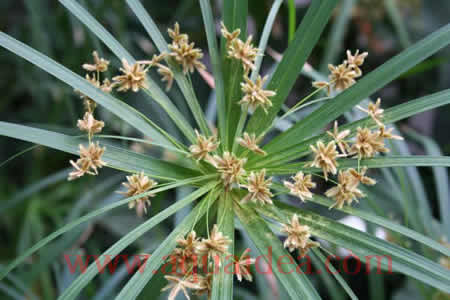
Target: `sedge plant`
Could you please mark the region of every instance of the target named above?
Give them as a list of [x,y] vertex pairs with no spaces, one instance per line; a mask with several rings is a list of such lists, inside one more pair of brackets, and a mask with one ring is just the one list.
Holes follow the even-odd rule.
[[[391,140],[403,140],[389,124],[450,102],[450,90],[445,90],[384,110],[380,99],[364,104],[360,102],[422,61],[448,45],[450,38],[450,25],[443,27],[391,59],[369,74],[363,74],[365,60],[371,59],[367,52],[349,49],[339,66],[329,65],[329,78],[311,82],[311,94],[283,113],[280,111],[337,4],[334,0],[312,1],[293,38],[272,74],[263,76],[260,71],[272,25],[282,1],[275,0],[257,47],[246,31],[248,4],[246,0],[223,0],[219,46],[210,0],[199,1],[208,43],[211,70],[207,69],[203,53],[177,23],[168,30],[169,43],[138,0],[126,0],[160,52],[152,57],[137,60],[88,12],[74,0],[59,0],[63,5],[92,31],[116,56],[121,67],[113,70],[110,57],[100,57],[96,51],[82,66],[86,74],[78,75],[44,55],[4,33],[0,33],[0,45],[73,87],[86,111],[77,124],[83,135],[73,136],[17,124],[0,122],[0,134],[78,155],[70,164],[74,169],[67,175],[69,180],[82,180],[87,176],[95,176],[108,167],[124,172],[123,189],[119,191],[125,198],[89,213],[65,225],[26,251],[1,271],[0,278],[4,278],[31,255],[64,233],[113,209],[135,209],[138,216],[147,218],[103,253],[114,257],[160,223],[182,209],[195,203],[189,213],[148,258],[145,269],[133,274],[115,299],[134,299],[156,279],[155,272],[172,259],[177,265],[174,273],[163,277],[168,297],[203,295],[209,299],[233,299],[234,279],[252,281],[257,274],[250,274],[256,253],[236,252],[237,229],[247,235],[262,256],[270,249],[272,256],[264,256],[267,265],[277,265],[277,258],[304,259],[311,253],[321,259],[337,246],[349,249],[361,257],[388,256],[393,262],[380,261],[380,267],[404,274],[436,290],[450,293],[450,273],[445,264],[450,249],[422,232],[418,232],[357,208],[377,185],[373,169],[418,166],[450,166],[450,158],[443,156],[388,155]],[[357,216],[411,240],[429,249],[433,254],[426,257],[404,247],[342,224],[329,217],[302,207],[307,201],[329,208],[331,212],[340,211]],[[319,299],[319,294],[306,274],[289,271],[289,264],[283,264],[278,268],[272,268],[275,277],[291,299]],[[177,138],[125,102],[129,93],[139,93],[143,101],[156,101],[183,135]],[[209,123],[198,100],[190,75],[195,72],[212,75],[218,122]],[[149,140],[120,136],[104,136],[100,133],[109,126],[96,115],[97,106],[104,107]],[[75,299],[100,271],[98,265],[106,265],[105,256],[94,262],[60,295],[59,299]],[[193,192],[157,214],[152,213],[152,199],[157,193],[187,186],[194,188]],[[305,107],[313,96],[323,92],[328,95],[321,100],[321,106],[286,130],[279,133],[276,125]],[[164,151],[161,156],[138,153],[113,142],[117,139],[149,144]],[[167,92],[178,87],[193,117],[193,123],[173,104]],[[360,110],[365,117],[346,124],[336,121],[340,116],[353,108]],[[339,274],[332,275],[352,299],[356,297]],[[158,73],[166,91],[148,74],[153,68]],[[281,200],[286,194],[295,197],[298,205],[292,205]],[[328,185],[323,193],[317,188],[319,183]],[[108,79],[106,70],[115,74]],[[325,129],[329,123],[333,129]]]

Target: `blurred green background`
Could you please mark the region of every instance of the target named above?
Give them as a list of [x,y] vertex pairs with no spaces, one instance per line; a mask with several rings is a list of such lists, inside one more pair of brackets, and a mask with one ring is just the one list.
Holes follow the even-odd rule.
[[[107,169],[97,178],[86,178],[69,184],[65,181],[71,155],[2,137],[0,141],[0,245],[0,264],[11,259],[62,225],[96,205],[117,199],[114,193],[124,176]],[[324,71],[328,63],[337,63],[344,59],[345,49],[359,49],[370,52],[363,69],[366,74],[412,43],[449,22],[450,16],[450,0],[345,0],[336,11],[309,62],[314,68]],[[0,120],[55,130],[71,134],[78,134],[75,125],[83,110],[80,99],[72,89],[21,59],[2,50],[0,54]],[[44,53],[80,75],[85,75],[80,65],[91,60],[91,51],[97,50],[115,66],[120,65],[99,41],[60,4],[53,0],[1,0],[0,5],[0,29]],[[387,107],[450,87],[450,49],[447,48],[416,67],[375,95],[383,98],[383,105]],[[141,59],[148,59],[156,51],[144,30],[123,0],[81,0],[80,4],[87,8],[132,54]],[[55,251],[55,255],[66,249],[77,251],[81,249],[104,250],[137,223],[134,212],[130,211],[79,228],[70,235],[43,251]],[[205,53],[205,63],[209,69],[206,40],[198,2],[193,0],[147,0],[142,2],[164,33],[176,20]],[[73,278],[63,269],[63,265],[36,258],[39,263],[30,268],[26,266],[19,268],[23,273],[20,280],[41,299],[54,299]],[[438,110],[420,114],[400,124],[400,128],[409,128],[436,141],[444,155],[450,155],[450,107],[443,107]],[[282,53],[289,41],[290,13],[286,0],[277,18],[269,44],[272,49]],[[258,40],[272,1],[266,0],[249,0],[249,31]],[[157,106],[128,97],[127,101],[150,117],[155,122],[177,134]],[[107,112],[100,109],[101,119],[105,121],[107,133],[133,135],[133,131]],[[206,109],[211,90],[199,75],[195,74],[193,79],[198,97]],[[300,77],[287,103],[292,104],[310,89],[310,81]],[[431,169],[420,169],[431,199],[435,201]],[[166,231],[161,229],[150,237],[146,236],[135,249],[157,243]],[[298,24],[308,4],[307,0],[295,1],[295,23]],[[87,299],[107,284],[109,276],[102,276],[98,286],[89,286],[85,295]],[[183,112],[183,98],[177,90],[173,88],[171,96]],[[423,148],[411,142],[411,151],[415,154],[423,154]],[[396,285],[394,280],[388,286],[387,295],[394,295]],[[267,59],[262,72],[269,72],[273,60]],[[368,292],[358,288],[358,283],[354,287],[364,300]],[[160,201],[153,201],[152,210],[160,210]],[[220,16],[220,1],[211,1],[216,3],[216,16]],[[0,294],[9,295],[1,284]],[[340,38],[336,40],[336,30],[341,30]],[[158,197],[179,197],[170,194]],[[134,149],[138,151],[152,151],[147,149]]]

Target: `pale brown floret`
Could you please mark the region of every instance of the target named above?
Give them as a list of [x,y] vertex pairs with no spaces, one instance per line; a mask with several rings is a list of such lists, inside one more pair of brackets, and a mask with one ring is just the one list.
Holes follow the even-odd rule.
[[[139,195],[149,191],[155,187],[158,183],[147,176],[143,172],[131,175],[126,177],[127,181],[121,184],[126,187],[127,191],[118,193],[123,194],[127,197],[131,197]],[[149,198],[156,195],[153,193],[148,193],[137,199],[130,201],[128,204],[129,209],[136,208],[137,215],[141,217],[143,213],[147,214],[147,206],[151,205]]]
[[282,233],[286,233],[287,237],[284,243],[284,247],[289,249],[290,253],[296,249],[300,250],[301,256],[305,256],[310,248],[319,246],[319,244],[310,240],[311,235],[309,226],[304,225],[300,225],[297,214],[294,214],[289,224],[283,224],[281,230]]
[[343,62],[345,63],[335,66],[329,63],[328,67],[331,72],[329,76],[330,82],[334,88],[339,91],[345,90],[351,86],[356,82],[357,74],[353,69],[349,67],[347,63]]
[[146,74],[149,68],[144,65],[136,62],[135,64],[131,65],[128,63],[126,59],[122,59],[122,66],[119,70],[124,74],[117,76],[113,77],[114,86],[118,86],[117,90],[121,92],[121,91],[125,91],[132,90],[133,92],[137,92],[143,88],[148,89],[148,86],[146,82]]
[[86,149],[81,143],[79,146],[79,150],[80,158],[75,162],[71,160],[70,163],[76,169],[69,174],[68,180],[73,180],[81,177],[86,174],[93,175],[98,175],[98,168],[101,168],[107,164],[101,160],[101,158],[106,148],[99,146],[98,141],[97,144],[90,143]]
[[244,168],[244,164],[248,161],[245,158],[239,159],[232,153],[225,151],[222,157],[217,155],[208,159],[208,163],[209,162],[214,165],[221,174],[221,177],[224,182],[225,186],[228,187],[234,183],[239,183],[239,182],[246,172]]
[[221,23],[221,31],[222,35],[226,40],[227,42],[226,47],[227,45],[227,49],[233,41],[234,42],[239,36],[241,32],[241,30],[239,29],[237,29],[230,33],[222,21]]
[[386,130],[385,126],[381,126],[377,132],[380,137],[387,139],[403,140],[404,138],[400,136],[392,134],[393,128],[390,128]]
[[208,256],[206,257],[211,257],[214,259],[219,259],[223,255],[228,253],[228,247],[232,241],[228,237],[223,235],[223,233],[219,231],[217,224],[215,224],[212,230],[208,239],[202,239],[202,241],[196,245],[196,253],[201,257]]
[[355,54],[353,55],[352,55],[350,50],[346,50],[347,60],[349,67],[353,69],[358,77],[362,75],[362,72],[360,68],[358,68],[364,64],[364,62],[365,58],[368,56],[368,52],[364,52],[360,54],[359,55],[359,50],[356,50]]
[[309,175],[311,174],[305,176],[303,172],[300,171],[294,176],[291,178],[295,181],[293,183],[288,181],[284,181],[284,186],[290,190],[290,194],[291,194],[300,198],[300,200],[304,202],[307,199],[312,199],[313,195],[313,193],[309,190],[316,187],[316,182],[315,184],[312,180],[312,175]]
[[345,140],[345,138],[352,132],[349,130],[344,130],[340,132],[339,131],[338,126],[338,122],[336,121],[335,120],[334,125],[333,132],[327,130],[327,134],[333,138],[335,142],[338,146],[340,150],[343,154],[347,154],[347,150],[349,149],[349,144]]
[[251,172],[247,179],[249,183],[240,186],[248,189],[248,193],[242,200],[243,203],[246,203],[250,201],[254,202],[258,202],[261,204],[273,204],[271,198],[273,195],[270,191],[270,187],[272,184],[272,177],[265,179],[266,171],[267,170],[263,169],[259,172]]
[[161,76],[161,81],[166,82],[166,91],[169,91],[173,85],[174,75],[170,68],[167,67],[161,64],[159,64],[157,65],[158,69],[157,71]]
[[250,257],[247,253],[250,252],[250,248],[247,248],[242,254],[238,260],[234,262],[234,272],[239,282],[240,280],[240,283],[244,277],[247,281],[253,282],[252,281],[253,278],[249,267],[255,263],[255,259]]
[[375,121],[377,125],[381,127],[384,126],[382,121],[381,120],[383,117],[383,113],[384,111],[385,110],[380,108],[381,103],[381,99],[379,97],[376,102],[377,103],[374,103],[370,102],[367,109],[365,109],[359,106],[357,106],[357,108],[364,112],[365,112]]
[[[97,88],[101,89],[102,91],[106,93],[110,93],[112,91],[113,85],[110,81],[109,79],[104,79],[102,84],[95,74],[93,75],[86,74],[85,79],[90,83]],[[95,109],[96,105],[95,101],[84,94],[80,91],[75,89],[75,93],[79,94],[80,98],[83,99],[85,108],[87,111],[92,113]]]
[[248,74],[250,70],[256,69],[254,64],[256,59],[259,54],[259,49],[253,46],[252,41],[252,36],[249,36],[245,42],[238,38],[240,31],[238,29],[230,33],[227,29],[222,22],[222,35],[226,38],[227,42],[226,46],[227,48],[228,57],[238,60],[242,62],[245,74]]
[[187,72],[193,73],[195,69],[203,69],[207,68],[199,61],[203,56],[201,49],[195,47],[195,43],[189,43],[189,39],[188,35],[184,34],[180,34],[179,24],[175,23],[174,29],[169,29],[169,36],[172,38],[172,42],[169,46],[170,51],[169,55],[173,58],[175,62],[181,65],[185,74],[189,73]]
[[195,279],[192,280],[197,284],[197,288],[194,289],[194,295],[196,295],[200,296],[206,293],[207,293],[207,299],[210,299],[211,295],[212,287],[213,274],[206,274],[208,275],[204,276],[195,275]]
[[86,111],[82,120],[78,120],[77,125],[78,128],[82,131],[84,131],[88,132],[89,136],[91,137],[95,134],[101,132],[104,126],[104,122],[96,120],[91,112],[87,111],[87,113]]
[[359,158],[369,158],[374,156],[378,153],[385,153],[390,151],[386,148],[384,142],[384,137],[380,136],[380,132],[373,132],[369,130],[371,129],[366,128],[362,128],[358,127],[357,132],[356,139],[355,143],[351,147],[352,152],[357,153]]
[[241,88],[244,95],[242,99],[238,103],[242,105],[245,104],[249,106],[253,109],[255,109],[258,107],[262,107],[265,113],[267,113],[267,109],[272,106],[272,101],[268,98],[275,96],[276,94],[274,91],[264,90],[264,83],[267,81],[268,77],[261,78],[261,76],[258,77],[254,83],[251,79],[244,75],[244,82],[241,83]]
[[375,185],[377,181],[365,175],[367,171],[368,168],[367,167],[363,167],[359,172],[356,170],[352,168],[351,168],[347,170],[357,181],[366,185]]
[[109,69],[108,68],[110,62],[109,61],[99,57],[99,56],[96,50],[92,53],[94,60],[94,64],[87,64],[87,63],[82,65],[83,69],[87,70],[85,71],[93,72],[97,71],[98,72],[105,72]]
[[350,171],[346,170],[347,171],[339,171],[338,180],[338,185],[329,189],[325,193],[325,195],[330,198],[334,198],[336,202],[330,208],[330,209],[336,206],[340,209],[344,206],[344,204],[350,205],[354,201],[358,202],[359,198],[365,197],[364,193],[359,189],[358,190],[359,181]]
[[197,160],[201,160],[206,159],[209,155],[209,153],[213,152],[218,148],[219,144],[219,142],[217,142],[217,137],[215,136],[211,136],[207,138],[203,135],[202,135],[196,130],[195,129],[196,139],[196,144],[191,145],[189,148],[192,157]]
[[188,289],[197,290],[201,288],[196,279],[181,277],[174,276],[170,275],[165,275],[164,278],[170,283],[160,290],[163,291],[170,290],[169,297],[168,295],[168,300],[174,300],[176,299],[178,294],[182,291],[183,292],[185,297],[189,300],[190,299],[188,291]]
[[195,264],[199,265],[201,263],[201,259],[198,258],[195,251],[200,241],[197,237],[195,231],[191,231],[186,238],[180,237],[176,240],[178,247],[174,249],[171,255],[171,259],[173,259],[181,265],[183,275],[189,269],[194,267]]
[[264,157],[267,153],[261,149],[258,145],[259,141],[259,139],[257,138],[255,133],[249,134],[246,132],[244,132],[243,137],[237,138],[237,142],[243,147],[248,149],[253,152],[257,154],[264,155]]
[[335,174],[337,173],[337,168],[338,164],[336,160],[339,156],[339,154],[336,149],[336,145],[334,141],[329,142],[326,146],[322,141],[318,141],[315,148],[313,145],[310,145],[311,150],[315,153],[314,161],[307,165],[309,166],[319,168],[321,168],[324,174],[325,180],[328,180],[328,173]]

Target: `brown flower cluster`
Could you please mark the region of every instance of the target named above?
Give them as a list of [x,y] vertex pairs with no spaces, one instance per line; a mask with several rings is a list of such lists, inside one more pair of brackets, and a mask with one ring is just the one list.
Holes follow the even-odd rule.
[[243,108],[247,109],[249,108],[254,109],[261,107],[267,114],[267,109],[271,107],[272,105],[270,98],[277,94],[273,91],[264,89],[264,85],[267,80],[267,76],[263,78],[260,76],[253,82],[249,77],[250,71],[255,69],[255,61],[259,53],[259,49],[253,46],[252,41],[252,36],[249,36],[245,42],[239,39],[240,30],[238,29],[230,33],[222,22],[222,29],[221,31],[223,36],[226,40],[226,47],[228,55],[228,58],[235,59],[241,62],[244,70],[243,82],[241,84],[241,88],[244,95],[242,99],[239,102]]
[[210,159],[210,158],[209,154],[217,150],[219,143],[216,136],[212,136],[207,138],[203,135],[202,135],[196,130],[195,129],[196,139],[196,144],[191,145],[189,148],[191,157],[192,157],[198,161],[201,160]]
[[129,209],[135,208],[138,216],[142,217],[144,213],[147,214],[147,206],[151,205],[149,198],[156,195],[153,193],[146,193],[157,186],[157,182],[151,179],[142,172],[138,174],[134,174],[130,176],[126,176],[127,182],[121,183],[127,190],[124,192],[120,192],[118,193],[123,194],[127,197],[131,197],[136,196],[141,194],[145,194],[140,197],[129,202],[128,205]]
[[360,54],[358,49],[353,56],[349,50],[347,50],[347,60],[344,60],[343,63],[337,66],[330,64],[328,66],[330,73],[329,78],[329,82],[325,81],[317,81],[313,82],[313,86],[317,88],[326,88],[329,95],[332,89],[339,91],[345,90],[351,86],[356,82],[356,79],[362,76],[362,72],[360,68],[363,64],[366,57],[367,57],[368,53],[366,52]]
[[237,142],[243,147],[248,149],[253,152],[257,154],[265,156],[267,153],[264,151],[258,146],[259,140],[254,133],[250,134],[246,132],[244,132],[243,136],[239,138],[237,138]]
[[189,73],[187,72],[193,73],[195,69],[205,69],[205,66],[199,61],[203,56],[201,49],[195,48],[195,43],[190,43],[189,38],[187,34],[181,34],[179,24],[175,22],[174,29],[169,29],[168,32],[173,42],[169,45],[169,49],[172,51],[168,54],[174,59],[174,61],[181,65],[185,74]]
[[290,194],[296,196],[302,200],[303,202],[307,199],[312,199],[313,195],[311,191],[309,190],[316,187],[316,182],[315,184],[312,180],[312,175],[306,175],[302,172],[299,172],[294,176],[291,178],[295,181],[293,183],[288,181],[284,181],[284,186],[288,188],[290,192]]
[[86,174],[93,175],[98,175],[98,170],[107,164],[102,160],[102,156],[105,150],[105,148],[100,147],[98,143],[90,142],[87,148],[81,144],[79,146],[79,152],[80,158],[75,162],[71,160],[70,163],[76,169],[69,174],[68,180],[73,180],[81,177]]
[[[161,291],[170,290],[168,299],[175,299],[179,292],[183,292],[186,298],[189,299],[189,291],[192,291],[194,295],[198,295],[207,294],[210,298],[214,271],[209,270],[220,264],[223,257],[228,254],[228,248],[232,241],[221,232],[219,230],[217,224],[215,224],[208,238],[199,239],[195,231],[191,231],[186,237],[181,237],[177,239],[177,246],[172,253],[169,258],[175,267],[174,274],[165,277],[170,283]],[[252,279],[249,268],[255,260],[249,258],[245,251],[239,260],[235,261],[233,264],[237,278],[242,281],[242,276],[251,281]]]
[[225,151],[222,156],[215,155],[208,160],[219,172],[224,183],[225,187],[230,188],[233,183],[239,184],[241,180],[246,173],[244,166],[247,160],[246,158],[239,158],[233,153]]
[[301,225],[298,218],[298,214],[294,214],[291,219],[289,224],[282,224],[281,232],[286,234],[287,237],[284,243],[284,247],[289,249],[290,253],[297,249],[300,251],[300,256],[304,257],[311,248],[320,246],[320,244],[316,242],[310,240],[311,235],[310,228],[306,225]]
[[262,204],[273,204],[271,199],[273,195],[270,191],[270,187],[272,184],[272,177],[266,179],[266,171],[267,170],[263,169],[259,172],[251,172],[247,179],[248,183],[239,186],[246,188],[248,190],[248,194],[242,199],[242,203],[246,203],[250,201],[255,202]]

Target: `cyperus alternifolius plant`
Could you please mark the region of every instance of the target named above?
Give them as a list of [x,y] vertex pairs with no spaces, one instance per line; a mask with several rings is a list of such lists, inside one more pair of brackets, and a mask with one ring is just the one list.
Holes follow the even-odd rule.
[[[142,223],[105,251],[108,256],[116,256],[151,229],[183,208],[195,203],[188,214],[146,261],[146,267],[132,275],[115,299],[135,299],[145,287],[159,280],[155,274],[172,260],[177,268],[164,277],[169,300],[183,293],[187,299],[193,295],[205,295],[210,299],[233,299],[233,279],[252,281],[258,274],[251,274],[254,263],[261,257],[267,265],[274,265],[272,272],[292,299],[318,299],[319,295],[307,275],[299,271],[291,272],[289,264],[275,265],[280,257],[288,257],[293,261],[307,259],[309,255],[324,259],[322,252],[335,252],[335,245],[347,248],[362,256],[387,255],[392,261],[392,266],[382,260],[379,267],[402,273],[439,290],[450,292],[450,272],[438,263],[439,258],[450,254],[447,248],[423,234],[359,209],[358,202],[364,201],[376,183],[377,168],[415,166],[450,165],[449,157],[389,156],[391,142],[402,139],[389,124],[415,114],[450,102],[450,91],[446,90],[384,110],[380,102],[359,103],[412,67],[446,46],[450,40],[450,26],[445,26],[368,74],[364,74],[364,61],[371,59],[367,52],[349,49],[339,66],[329,65],[329,79],[311,82],[310,94],[282,114],[281,108],[322,32],[337,2],[333,0],[313,0],[295,35],[272,74],[260,74],[270,30],[281,1],[275,1],[258,45],[246,33],[248,2],[244,0],[223,0],[220,51],[210,1],[199,0],[211,62],[206,64],[203,52],[177,22],[168,32],[169,43],[138,0],[127,1],[149,34],[159,52],[152,57],[136,59],[82,7],[73,0],[60,0],[62,4],[87,25],[114,54],[121,67],[115,70],[110,63],[114,58],[102,57],[96,52],[82,65],[87,74],[79,76],[4,33],[0,33],[0,45],[24,58],[73,87],[83,100],[85,111],[76,125],[86,136],[82,138],[5,122],[0,123],[0,134],[36,143],[78,155],[78,159],[70,162],[74,168],[68,178],[72,180],[97,175],[105,168],[114,168],[128,174],[120,191],[126,198],[94,211],[64,227],[27,251],[1,272],[3,278],[29,256],[60,235],[78,225],[127,204],[142,217]],[[330,209],[331,215],[339,210],[362,218],[431,249],[432,255],[425,256],[347,226],[305,207],[309,201]],[[134,92],[145,101],[156,101],[182,134],[174,136],[128,104],[126,98]],[[217,121],[207,120],[190,77],[197,71],[213,75]],[[102,130],[108,130],[108,123],[97,119],[96,110],[100,105],[133,127],[151,141],[123,136],[115,137],[101,135]],[[194,187],[193,192],[155,215],[151,202],[162,192],[185,186]],[[75,299],[100,271],[94,261],[61,295],[60,299]],[[148,72],[155,69],[167,91],[179,88],[194,119],[190,122]],[[313,112],[283,130],[277,125],[308,105],[311,97],[325,94]],[[164,156],[137,153],[115,143],[113,139],[146,143],[164,150]],[[367,114],[365,118],[349,123],[336,120],[344,113],[355,108]],[[244,236],[250,239],[257,252],[238,247]],[[333,274],[349,295],[355,297],[339,274]],[[288,195],[294,196],[295,204],[282,201]]]

